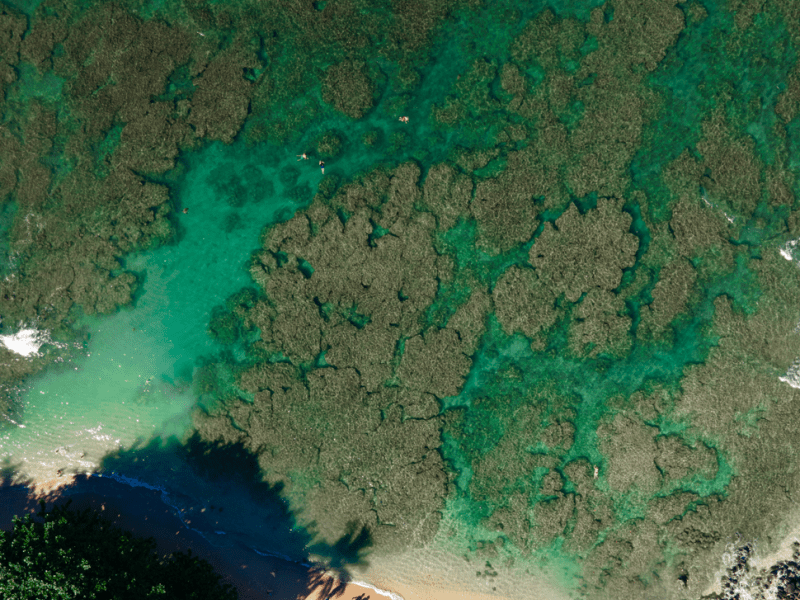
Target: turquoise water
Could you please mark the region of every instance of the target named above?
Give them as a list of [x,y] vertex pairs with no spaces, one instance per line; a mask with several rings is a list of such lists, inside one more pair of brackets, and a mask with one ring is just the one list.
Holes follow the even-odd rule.
[[[253,150],[213,144],[185,158],[173,183],[179,242],[127,258],[124,266],[138,275],[139,283],[134,305],[108,317],[82,317],[77,327],[85,336],[85,346],[67,353],[66,360],[30,381],[20,399],[17,421],[26,425],[5,431],[0,441],[0,457],[13,463],[25,461],[24,474],[40,477],[51,475],[65,462],[53,454],[54,447],[68,446],[73,467],[87,469],[100,458],[98,452],[129,445],[138,437],[181,435],[191,422],[190,413],[198,398],[193,383],[195,368],[224,349],[207,332],[212,310],[241,288],[250,284],[249,254],[257,245],[263,224],[289,217],[302,203],[310,200],[310,190],[320,177],[318,170],[309,167],[301,171],[292,165],[295,157],[278,157]],[[293,192],[296,200],[285,197]]]
[[6,0],[5,3],[13,7],[18,9],[27,15],[31,16],[35,11],[37,7],[41,2],[41,0]]
[[[481,286],[490,293],[507,268],[528,264],[530,247],[575,203],[581,216],[598,208],[598,189],[620,196],[639,248],[612,294],[623,297],[618,314],[630,319],[630,350],[588,356],[569,347],[575,307],[558,298],[559,319],[536,340],[505,334],[492,313],[464,387],[457,396],[443,399],[442,456],[453,479],[441,509],[444,524],[435,541],[456,557],[485,558],[485,545],[501,547],[498,558],[543,565],[567,588],[574,588],[581,575],[579,560],[627,527],[635,528],[660,500],[683,494],[675,519],[726,498],[746,459],[744,441],[694,426],[695,413],[674,411],[684,378],[726,343],[715,328],[721,305],[729,301],[737,326],[793,296],[763,291],[777,279],[794,284],[789,272],[758,271],[792,229],[792,201],[785,205],[765,192],[745,207],[734,193],[714,191],[712,167],[690,171],[705,159],[697,147],[713,133],[710,116],[725,117],[730,137],[746,139],[762,189],[773,171],[796,171],[800,116],[789,121],[784,142],[775,108],[797,56],[784,23],[772,15],[758,15],[744,34],[723,2],[708,6],[706,18],[696,22],[682,4],[686,25],[658,67],[640,77],[652,95],[619,92],[647,113],[639,138],[625,139],[626,128],[609,125],[624,140],[615,147],[585,122],[610,117],[590,93],[596,72],[579,84],[569,79],[610,42],[582,29],[617,23],[614,6],[597,2],[491,2],[477,12],[455,11],[411,76],[383,55],[373,61],[380,75],[373,108],[356,122],[319,103],[320,86],[303,88],[290,104],[249,116],[232,145],[204,142],[199,149],[182,153],[174,171],[141,177],[168,186],[174,238],[160,248],[120,257],[123,268],[138,278],[132,304],[109,316],[79,316],[70,339],[45,340],[41,352],[56,362],[22,384],[9,425],[0,431],[0,460],[21,478],[54,478],[59,470],[86,472],[98,469],[125,482],[157,487],[209,537],[220,536],[198,514],[213,504],[227,508],[215,525],[231,540],[298,559],[311,554],[342,565],[364,564],[369,542],[355,526],[334,546],[316,543],[287,510],[281,487],[264,484],[257,457],[238,446],[222,449],[188,436],[195,408],[240,399],[250,406],[254,397],[234,386],[236,376],[260,358],[252,346],[260,332],[241,328],[229,307],[252,306],[260,293],[248,272],[266,226],[289,220],[320,192],[326,198],[364,172],[414,160],[424,180],[432,166],[445,161],[478,184],[527,168],[548,193],[531,199],[538,220],[528,239],[501,253],[476,250],[481,224],[464,219],[447,232],[437,232],[438,252],[452,256],[455,274],[424,313],[425,325],[442,327]],[[618,415],[638,411],[642,393],[668,395],[672,405],[635,416],[651,442],[668,438],[714,455],[713,470],[688,472],[653,490],[613,489],[613,461],[625,466],[625,449],[607,453],[609,424]],[[638,337],[662,274],[672,262],[692,265],[686,307],[663,325],[663,338]],[[55,104],[65,80],[21,62],[8,96],[11,117],[23,119],[31,103]],[[579,528],[579,508],[564,517],[560,533],[534,543],[528,532],[547,521],[539,507],[570,504],[581,485],[606,514],[576,546],[570,536]],[[684,256],[668,224],[679,201],[712,212]],[[551,56],[532,57],[536,50],[514,50],[514,41],[548,7],[556,17],[533,40],[561,27]],[[792,343],[785,342],[765,359],[755,342],[734,358],[775,381]],[[583,159],[605,158],[615,150],[622,155],[618,190],[602,179],[615,168],[611,163],[586,185],[569,175]],[[116,122],[87,150],[101,180],[123,139],[123,125]],[[179,102],[197,93],[187,66],[180,65],[155,101]],[[1,277],[14,268],[4,236],[19,216],[16,204],[8,202],[0,211]],[[264,70],[283,68],[291,56],[267,56],[262,38],[257,67],[246,67],[244,79],[256,83]],[[770,403],[738,399],[748,441]],[[60,139],[42,160],[59,180],[69,169]],[[253,140],[264,123],[279,129],[297,125],[286,144]],[[515,80],[503,67],[519,68],[519,96],[529,103],[527,117],[508,109]],[[143,16],[165,14],[174,4],[159,1],[138,8]],[[333,139],[323,175],[317,165],[322,138]],[[564,483],[558,494],[540,490],[548,473]],[[666,172],[684,152],[690,165],[677,175]],[[492,149],[471,168],[464,153]],[[795,316],[788,308],[775,311],[781,328]],[[292,471],[291,476],[311,488],[316,476]],[[764,54],[736,51],[733,36]],[[215,483],[236,472],[243,478],[237,485]],[[419,76],[418,87],[399,85],[400,77]],[[537,411],[525,431],[516,417]],[[38,2],[13,2],[30,15]],[[777,326],[751,339],[780,337]],[[299,269],[308,280],[315,266],[302,261]],[[391,232],[376,225],[370,243]],[[637,63],[615,86],[644,69]],[[710,164],[724,175],[725,160]],[[314,56],[322,69],[329,58]],[[230,30],[219,37],[231,44]],[[17,325],[3,323],[4,334]]]

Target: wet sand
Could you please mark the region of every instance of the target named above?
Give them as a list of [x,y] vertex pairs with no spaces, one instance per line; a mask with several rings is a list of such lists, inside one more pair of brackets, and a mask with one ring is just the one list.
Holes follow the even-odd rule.
[[[233,544],[226,545],[223,534],[216,540],[209,540],[191,529],[191,518],[184,517],[185,524],[161,498],[160,492],[142,487],[130,487],[107,477],[76,478],[66,476],[36,483],[33,487],[0,485],[0,529],[12,529],[12,516],[39,512],[38,498],[46,499],[49,510],[70,500],[74,509],[94,508],[117,525],[141,537],[154,537],[162,557],[172,552],[189,550],[211,563],[224,580],[238,588],[240,600],[506,600],[504,595],[460,590],[440,573],[425,573],[417,569],[398,580],[393,575],[381,576],[371,571],[368,579],[376,581],[381,591],[352,582],[343,583],[325,572],[275,557],[261,556],[249,548]],[[535,586],[531,580],[529,600],[564,600],[565,594]],[[359,575],[354,573],[353,578],[359,580]]]
[[[506,600],[502,597],[483,593],[477,593],[460,590],[446,589],[432,582],[428,585],[412,585],[388,581],[383,583],[404,600]],[[532,597],[531,600],[552,600],[547,598]]]
[[72,508],[79,510],[90,507],[97,510],[121,528],[131,531],[138,536],[155,538],[159,553],[166,555],[172,552],[189,550],[211,563],[227,582],[237,587],[241,600],[381,600],[388,597],[378,594],[373,590],[350,583],[344,584],[317,570],[269,556],[259,556],[247,548],[233,546],[215,546],[198,533],[187,528],[161,500],[158,492],[141,488],[130,488],[106,478],[93,478],[75,483],[67,477],[38,483],[34,489],[17,486],[0,486],[0,529],[11,530],[13,515],[35,514],[39,509],[38,498],[46,499],[49,511],[54,504],[61,505],[72,499]]
[[[431,554],[423,552],[422,556],[411,553],[395,557],[389,563],[384,559],[373,561],[368,572],[370,581],[374,581],[380,589],[389,590],[404,600],[569,600],[573,597],[545,577],[516,573],[506,573],[501,586],[500,582],[477,582],[472,567],[465,568],[462,560],[443,560],[441,553]],[[360,576],[356,573],[352,577],[357,581]]]

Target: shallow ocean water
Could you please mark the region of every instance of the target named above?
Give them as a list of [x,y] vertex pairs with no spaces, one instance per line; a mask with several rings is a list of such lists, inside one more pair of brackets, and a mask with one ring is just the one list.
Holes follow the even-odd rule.
[[[214,309],[236,292],[253,285],[247,269],[252,251],[257,250],[263,227],[286,220],[310,202],[323,176],[314,161],[295,160],[324,131],[335,130],[342,139],[342,153],[326,163],[326,174],[345,181],[379,163],[416,159],[425,171],[460,148],[479,147],[497,133],[491,118],[448,132],[431,125],[430,107],[441,104],[459,75],[476,57],[489,56],[501,62],[508,58],[508,43],[546,3],[503,3],[520,11],[508,17],[502,6],[487,7],[481,18],[455,20],[434,44],[431,63],[422,70],[422,86],[402,106],[410,124],[399,124],[392,109],[398,99],[387,92],[373,111],[355,123],[329,113],[308,127],[294,147],[247,147],[241,139],[229,146],[214,142],[181,157],[178,170],[162,178],[171,188],[178,227],[175,241],[152,251],[125,257],[124,266],[140,278],[134,304],[110,316],[84,317],[77,326],[87,340],[82,346],[43,345],[64,359],[24,384],[12,427],[0,433],[0,460],[12,466],[19,478],[51,479],[60,470],[86,472],[97,469],[125,483],[156,487],[177,512],[191,517],[192,526],[220,546],[236,543],[297,560],[314,553],[312,540],[295,525],[278,500],[264,507],[235,486],[222,490],[212,477],[185,468],[179,443],[190,426],[192,409],[207,399],[197,378],[198,370],[210,362],[236,367],[248,359],[242,347],[217,343],[207,331]],[[747,308],[752,301],[747,269],[743,267],[710,285],[691,320],[678,329],[673,347],[634,346],[628,357],[615,361],[574,361],[546,352],[533,353],[524,339],[489,332],[462,393],[444,401],[444,408],[472,407],[473,399],[498,393],[492,382],[496,372],[514,366],[525,374],[514,390],[522,392],[545,380],[557,380],[559,393],[580,399],[575,424],[575,441],[564,461],[581,457],[597,467],[603,487],[606,468],[595,434],[607,400],[617,394],[629,395],[648,380],[675,387],[687,365],[703,362],[712,343],[703,330],[713,314],[713,300],[722,293]],[[742,97],[759,97],[761,112],[746,126],[761,157],[770,164],[774,103],[794,54],[788,51],[781,62],[761,71],[710,59],[697,49],[730,28],[730,18],[711,6],[706,22],[689,28],[650,83],[666,93],[666,105],[629,169],[635,185],[660,199],[665,192],[659,171],[700,136],[700,124],[709,108],[697,88],[699,81],[734,77]],[[457,494],[446,502],[440,536],[423,552],[375,563],[385,579],[412,579],[425,569],[450,575],[449,585],[467,581],[472,589],[514,598],[515,583],[535,576],[544,588],[554,584],[569,590],[578,573],[575,558],[555,545],[524,561],[511,549],[504,549],[493,566],[474,557],[474,540],[498,540],[501,536],[481,523],[486,514],[469,495],[474,472],[461,442],[445,443],[443,454],[457,473]],[[702,498],[724,491],[735,473],[723,451],[714,478],[693,477],[682,485]],[[477,256],[490,279],[526,256],[527,250],[511,256]],[[591,9],[603,3],[549,2],[556,14],[587,20]],[[646,252],[652,238],[639,214],[630,230],[639,237],[639,257]],[[212,504],[228,509],[213,528],[199,513]],[[11,204],[0,211],[0,257],[5,253],[1,234],[15,213]],[[44,94],[58,86],[51,81],[30,79],[31,93]],[[370,149],[361,143],[363,133],[379,130],[384,142]],[[667,421],[657,423],[663,433],[681,432],[687,424]],[[488,574],[502,563],[511,574],[496,580]],[[769,44],[783,34],[776,29],[757,43]],[[504,168],[501,160],[489,163],[481,175]],[[733,219],[741,218],[728,206],[713,206]],[[535,561],[542,568],[533,575],[529,570]],[[590,206],[596,196],[578,200]],[[751,243],[763,242],[756,230]],[[788,126],[795,140],[798,125]],[[329,548],[317,549],[323,560]],[[369,566],[361,576],[371,578]],[[560,215],[544,215],[551,222]]]
[[[125,257],[123,266],[141,278],[134,304],[110,316],[84,317],[75,328],[86,332],[86,347],[65,354],[63,363],[32,379],[21,392],[18,415],[37,426],[9,431],[0,440],[0,459],[21,465],[19,474],[38,478],[52,474],[61,462],[43,458],[54,444],[70,448],[73,453],[112,449],[141,437],[179,435],[189,424],[188,415],[197,399],[192,387],[193,371],[206,361],[227,350],[206,333],[212,311],[234,293],[253,284],[247,269],[251,252],[256,251],[263,227],[289,219],[297,209],[310,202],[322,177],[314,161],[297,161],[295,155],[307,150],[322,132],[333,130],[343,139],[341,155],[326,163],[326,173],[345,180],[383,161],[400,162],[412,157],[426,166],[444,160],[455,148],[481,145],[489,131],[481,125],[443,134],[430,124],[428,116],[431,106],[442,101],[463,67],[489,49],[500,54],[525,23],[543,7],[530,5],[508,26],[489,28],[487,20],[459,20],[435,42],[432,54],[441,57],[424,68],[421,91],[403,105],[410,124],[400,124],[387,112],[397,98],[388,92],[369,115],[355,123],[330,113],[306,129],[295,148],[246,147],[241,139],[228,146],[216,142],[181,156],[178,168],[161,179],[171,187],[178,224],[177,240],[156,250]],[[29,68],[18,87],[18,100],[45,95],[55,89]],[[383,143],[371,148],[360,143],[363,133],[380,130]],[[15,215],[13,203],[3,208],[0,229]],[[37,2],[20,3],[26,14],[34,12]],[[487,7],[486,17],[502,15],[502,8]],[[475,48],[475,38],[486,44]],[[87,461],[72,466],[90,467]],[[396,134],[394,147],[387,143]]]
[[[14,464],[21,462],[20,475],[38,478],[52,476],[58,468],[65,468],[64,460],[52,455],[63,446],[71,457],[86,453],[96,461],[102,452],[130,444],[139,437],[181,435],[190,423],[190,414],[197,400],[191,380],[197,363],[221,350],[207,332],[211,311],[231,294],[249,283],[248,264],[249,254],[257,245],[262,226],[296,208],[297,204],[280,196],[282,189],[274,170],[260,168],[257,152],[249,153],[249,164],[221,145],[210,145],[188,160],[187,175],[181,179],[176,201],[190,212],[180,215],[180,242],[127,258],[126,267],[139,275],[142,282],[133,307],[124,307],[115,315],[84,317],[77,327],[86,332],[85,348],[70,351],[64,361],[30,381],[21,396],[18,412],[26,427],[8,430],[0,439],[0,457]],[[223,197],[226,189],[250,175],[262,185],[276,181],[266,192],[252,184],[244,201]],[[93,466],[92,460],[74,459],[68,466],[85,469]],[[314,171],[298,181],[318,175]],[[222,185],[216,180],[227,177]]]

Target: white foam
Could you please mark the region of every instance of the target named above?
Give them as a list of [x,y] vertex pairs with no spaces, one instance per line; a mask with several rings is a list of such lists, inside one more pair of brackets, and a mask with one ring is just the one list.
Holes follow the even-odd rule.
[[37,355],[41,346],[49,341],[49,336],[47,331],[42,332],[32,329],[22,329],[15,334],[7,335],[0,335],[0,343],[12,352],[25,357]]
[[[800,357],[791,365],[784,376],[779,378],[779,381],[783,382],[796,389],[800,389]],[[800,238],[799,239],[787,241],[779,250],[780,255],[787,260],[796,264],[800,265],[800,260],[795,260],[795,255]],[[800,321],[795,328],[794,333],[800,333]]]
[[4,413],[3,417],[8,421],[20,428],[25,428],[26,426],[18,423],[6,415]]
[[795,261],[795,253],[798,249],[798,244],[800,241],[800,237],[799,239],[793,240],[788,241],[779,248],[780,253],[786,260],[791,261]]
[[800,389],[800,359],[797,359],[789,368],[785,376],[779,378],[779,381],[786,383],[790,386],[796,389]]
[[380,595],[385,596],[393,600],[405,600],[401,595],[389,591],[383,590],[365,582],[356,580],[349,582],[362,587],[371,589]]
[[109,473],[102,473],[92,474],[92,476],[109,478],[130,487],[143,487],[150,490],[161,492],[162,496],[168,496],[168,494],[164,487],[160,486],[155,486],[137,479],[113,472]]
[[[750,545],[751,549],[750,553],[745,552],[740,540],[736,543],[729,543],[721,558],[723,567],[716,575],[717,587],[708,589],[705,593],[720,592],[722,600],[778,600],[782,597],[779,592],[780,577],[775,577],[771,583],[766,583],[767,577],[772,569],[773,565],[758,566],[759,558],[758,546],[754,541]],[[733,569],[744,556],[745,560],[744,567],[731,579]],[[723,591],[718,584],[723,580],[728,580],[731,586]]]
[[290,557],[281,553],[270,551],[262,551],[255,548],[251,546],[245,546],[252,551],[261,556],[276,558],[278,558],[287,562],[292,562],[300,565],[306,567],[314,567],[315,565],[311,563],[303,561],[298,561],[294,560]]

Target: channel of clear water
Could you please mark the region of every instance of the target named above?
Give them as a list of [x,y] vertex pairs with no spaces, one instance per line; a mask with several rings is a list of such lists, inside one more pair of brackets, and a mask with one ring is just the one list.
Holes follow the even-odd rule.
[[[111,316],[85,316],[76,326],[89,334],[84,350],[63,350],[63,361],[31,380],[20,398],[19,426],[6,430],[0,438],[0,459],[13,463],[20,477],[49,478],[58,470],[92,470],[105,452],[132,444],[138,438],[180,436],[187,428],[196,399],[191,380],[198,361],[222,350],[206,331],[212,309],[237,290],[251,283],[247,269],[250,252],[256,248],[263,226],[293,213],[298,203],[286,198],[277,173],[282,163],[262,167],[266,157],[253,150],[214,144],[183,158],[185,172],[176,185],[176,204],[189,212],[179,211],[179,242],[127,258],[126,267],[140,275],[142,283],[134,306],[125,307]],[[256,171],[268,193],[255,192],[243,206],[231,206],[212,183],[223,174],[232,182],[245,177],[244,168],[252,178]],[[298,172],[297,184],[315,184],[320,176],[316,168]]]

